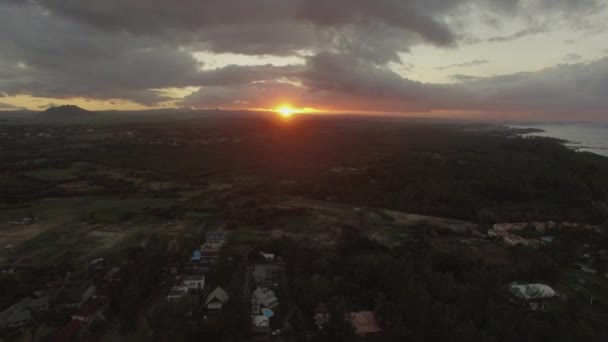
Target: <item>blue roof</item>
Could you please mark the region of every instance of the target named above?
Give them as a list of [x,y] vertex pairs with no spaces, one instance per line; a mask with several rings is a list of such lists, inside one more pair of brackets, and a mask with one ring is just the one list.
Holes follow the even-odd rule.
[[273,310],[267,308],[263,308],[261,311],[264,316],[269,317],[269,318],[274,316],[274,314]]
[[197,261],[201,259],[201,251],[199,250],[195,250],[192,255],[191,260],[192,261]]

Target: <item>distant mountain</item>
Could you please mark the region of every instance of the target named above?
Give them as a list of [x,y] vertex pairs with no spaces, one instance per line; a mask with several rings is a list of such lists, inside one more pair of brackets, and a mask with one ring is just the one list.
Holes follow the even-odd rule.
[[64,106],[52,107],[42,112],[41,115],[48,116],[76,117],[82,115],[86,115],[92,112],[79,107],[75,105],[62,105]]

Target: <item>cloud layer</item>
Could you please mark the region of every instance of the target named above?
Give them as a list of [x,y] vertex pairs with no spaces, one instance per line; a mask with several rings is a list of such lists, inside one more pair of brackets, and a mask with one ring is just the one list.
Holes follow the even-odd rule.
[[[521,111],[543,115],[581,111],[597,115],[608,108],[608,100],[600,94],[608,93],[608,71],[606,59],[588,63],[560,65],[536,72],[483,78],[458,74],[451,77],[459,83],[448,85],[423,83],[409,79],[406,72],[396,73],[394,65],[408,66],[402,56],[416,46],[432,45],[450,49],[476,42],[503,42],[550,30],[543,19],[557,20],[576,29],[585,24],[576,18],[601,8],[602,0],[453,0],[376,0],[183,0],[178,2],[166,0],[5,0],[0,6],[0,92],[10,96],[23,95],[63,99],[76,97],[96,99],[121,99],[152,106],[171,100],[178,105],[206,108],[271,108],[283,100],[300,106],[339,110],[411,112],[438,110],[444,111],[463,110],[495,112]],[[231,65],[211,70],[192,54],[198,51],[252,55],[299,56],[306,62],[300,65]],[[504,17],[515,17],[527,24],[525,29],[499,36],[473,37],[466,29],[469,22],[481,19],[499,28]],[[439,70],[476,67],[488,63],[484,58],[462,63],[447,63],[434,67]],[[183,98],[177,98],[160,89],[196,87],[197,91]],[[564,60],[576,62],[574,52]]]

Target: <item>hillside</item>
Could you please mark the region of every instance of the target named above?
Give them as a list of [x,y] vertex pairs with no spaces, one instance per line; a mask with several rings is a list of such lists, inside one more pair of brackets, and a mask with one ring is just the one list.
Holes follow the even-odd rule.
[[52,118],[74,118],[79,117],[85,115],[89,115],[91,112],[80,107],[75,105],[62,105],[64,106],[52,107],[40,113],[39,117]]

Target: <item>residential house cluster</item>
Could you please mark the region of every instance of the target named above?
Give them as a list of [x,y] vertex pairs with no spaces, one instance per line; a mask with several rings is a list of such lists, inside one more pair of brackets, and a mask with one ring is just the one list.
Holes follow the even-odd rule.
[[182,277],[181,284],[177,286],[173,286],[167,296],[167,301],[172,301],[182,299],[190,293],[201,293],[205,288],[205,275],[199,274],[189,274]]
[[173,286],[167,296],[168,301],[180,300],[191,294],[195,294],[204,299],[204,305],[208,313],[214,313],[222,310],[229,300],[229,295],[223,288],[218,286],[214,290],[207,293],[206,285],[206,275],[210,275],[212,264],[216,263],[220,255],[220,250],[224,246],[227,236],[223,230],[207,232],[205,236],[205,243],[193,252],[188,264],[187,273],[185,276],[177,276],[180,280],[178,286]]
[[217,231],[213,231],[207,232],[205,238],[205,242],[197,249],[193,252],[190,261],[194,264],[212,264],[216,263],[218,258],[219,258],[221,249],[225,243],[228,234],[224,231],[219,230]]
[[255,342],[265,342],[269,341],[272,334],[271,324],[274,314],[274,310],[278,308],[279,304],[279,299],[273,289],[279,288],[281,281],[282,264],[275,262],[275,254],[261,252],[260,255],[265,263],[259,263],[254,265],[251,273],[251,277],[255,288],[251,295],[251,311],[252,333],[251,339]]
[[[58,299],[64,309],[70,309],[74,310],[71,316],[71,320],[66,325],[50,338],[50,342],[70,341],[88,335],[94,323],[105,319],[104,313],[108,310],[111,294],[121,285],[120,270],[117,266],[109,270],[103,278],[103,282],[99,287],[92,285],[84,285],[63,289],[58,297]],[[63,293],[68,294],[65,298],[60,296]],[[92,263],[97,264],[98,262]]]

